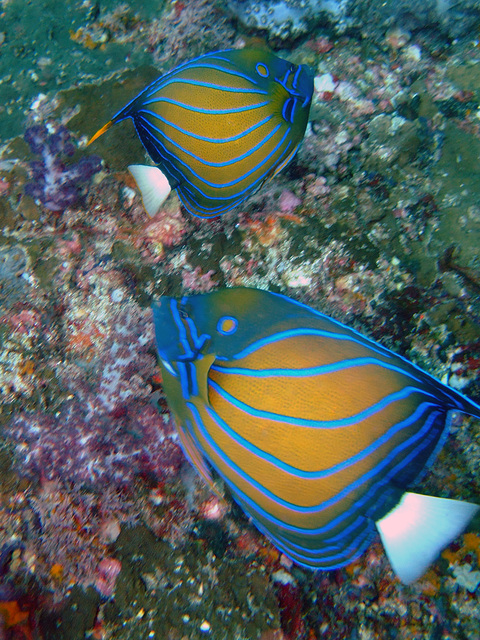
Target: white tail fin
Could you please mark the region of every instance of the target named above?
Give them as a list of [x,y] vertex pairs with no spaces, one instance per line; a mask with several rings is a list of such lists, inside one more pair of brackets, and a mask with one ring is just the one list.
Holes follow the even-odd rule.
[[470,520],[480,508],[480,506],[472,503],[406,492],[396,507],[376,523],[388,558],[395,572],[403,583],[408,584],[419,578],[442,550],[463,531]]
[[165,175],[157,167],[141,165],[129,165],[128,168],[136,182],[141,192],[144,207],[149,216],[153,217],[159,210],[171,191],[171,188]]

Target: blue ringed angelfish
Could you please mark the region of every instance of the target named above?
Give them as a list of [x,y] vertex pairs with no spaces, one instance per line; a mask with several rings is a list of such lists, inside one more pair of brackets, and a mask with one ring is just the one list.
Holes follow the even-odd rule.
[[480,418],[480,406],[389,350],[319,312],[286,297],[254,289],[235,288],[180,299],[161,297],[153,306],[156,340],[166,397],[175,419],[185,454],[215,491],[212,470],[221,477],[236,501],[259,528],[282,551],[299,565],[326,570],[342,567],[363,554],[378,530],[393,568],[402,581],[408,584],[420,577],[439,552],[462,531],[479,508],[477,504],[417,494],[408,490],[435,458],[448,433],[448,414],[455,409]]
[[141,190],[146,211],[152,216],[156,213],[172,188],[176,189],[182,203],[189,212],[200,217],[215,217],[239,205],[290,162],[303,138],[308,120],[313,88],[313,75],[305,65],[298,66],[261,49],[223,50],[202,56],[184,64],[155,80],[121,110],[91,138],[89,145],[114,124],[132,117],[137,134],[157,167],[129,166]]

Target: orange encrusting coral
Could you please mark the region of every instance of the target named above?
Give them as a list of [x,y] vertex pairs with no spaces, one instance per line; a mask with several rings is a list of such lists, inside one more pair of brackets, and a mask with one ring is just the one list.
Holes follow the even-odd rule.
[[29,612],[22,610],[16,600],[10,601],[0,601],[0,622],[3,622],[3,625],[6,630],[17,628],[21,631],[25,640],[32,640],[32,634],[29,622]]
[[458,549],[458,545],[452,545],[443,551],[441,555],[443,559],[447,560],[451,564],[455,564],[461,562],[467,554],[475,553],[477,559],[477,563],[480,567],[480,536],[477,534],[472,532],[468,532],[463,535],[463,543]]

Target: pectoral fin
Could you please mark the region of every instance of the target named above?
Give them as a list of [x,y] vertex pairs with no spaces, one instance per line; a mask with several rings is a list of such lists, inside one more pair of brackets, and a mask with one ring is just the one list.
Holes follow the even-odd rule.
[[155,216],[166,199],[171,192],[171,188],[167,178],[157,167],[141,165],[129,165],[128,168],[136,182],[140,190],[145,210],[151,217]]

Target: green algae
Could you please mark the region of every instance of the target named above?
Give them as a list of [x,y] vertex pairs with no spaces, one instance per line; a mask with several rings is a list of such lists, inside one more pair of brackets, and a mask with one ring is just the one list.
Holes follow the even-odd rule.
[[457,248],[455,262],[460,269],[471,270],[472,274],[479,274],[478,249],[480,242],[480,208],[478,202],[478,194],[480,190],[480,140],[461,128],[453,121],[448,121],[445,130],[441,158],[433,169],[437,178],[441,184],[437,199],[441,206],[440,222],[431,238],[430,251],[438,256],[448,247],[453,246]]
[[452,81],[461,91],[468,92],[472,92],[475,96],[477,101],[480,101],[480,62],[477,60],[469,60],[462,64],[452,65],[448,67],[447,74],[448,79]]
[[51,290],[54,285],[54,275],[61,260],[49,250],[54,246],[54,238],[43,237],[30,240],[26,245],[30,261],[31,268],[36,277],[41,288],[47,292]]
[[245,567],[245,561],[228,553],[221,559],[216,556],[208,544],[199,546],[200,540],[188,540],[183,548],[176,548],[157,538],[142,525],[122,531],[115,545],[115,555],[122,561],[122,569],[119,575],[114,598],[105,608],[105,618],[112,637],[142,640],[153,637],[162,638],[187,637],[192,640],[206,637],[200,626],[206,622],[211,627],[210,635],[217,640],[256,640],[265,630],[279,628],[278,604],[262,565],[252,562]]
[[100,595],[96,590],[91,587],[84,589],[77,586],[73,586],[67,604],[58,615],[44,611],[40,617],[40,624],[44,640],[81,640],[87,637],[87,632],[92,630],[97,614],[100,601]]
[[25,2],[21,0],[10,0],[3,8],[0,18],[0,33],[4,34],[0,59],[0,83],[2,94],[2,103],[0,107],[0,142],[22,133],[26,114],[39,94],[47,95],[47,102],[61,89],[93,81],[100,85],[107,76],[124,69],[127,59],[132,69],[151,62],[151,56],[145,44],[141,47],[135,39],[127,38],[130,25],[137,21],[161,16],[165,6],[164,0],[134,0],[115,13],[118,3],[114,0],[105,0],[99,5],[78,1],[65,3],[61,0],[44,0],[40,2]]
[[[68,123],[68,128],[78,134],[90,137],[105,124],[130,100],[160,75],[158,70],[151,66],[142,65],[134,70],[121,71],[103,82],[87,83],[83,86],[59,92],[57,96],[58,106],[55,111],[55,116],[70,112],[74,113]],[[121,123],[94,142],[88,151],[100,155],[110,169],[118,171],[126,169],[128,165],[136,162],[141,163],[145,161],[145,152],[131,122],[127,121]]]

